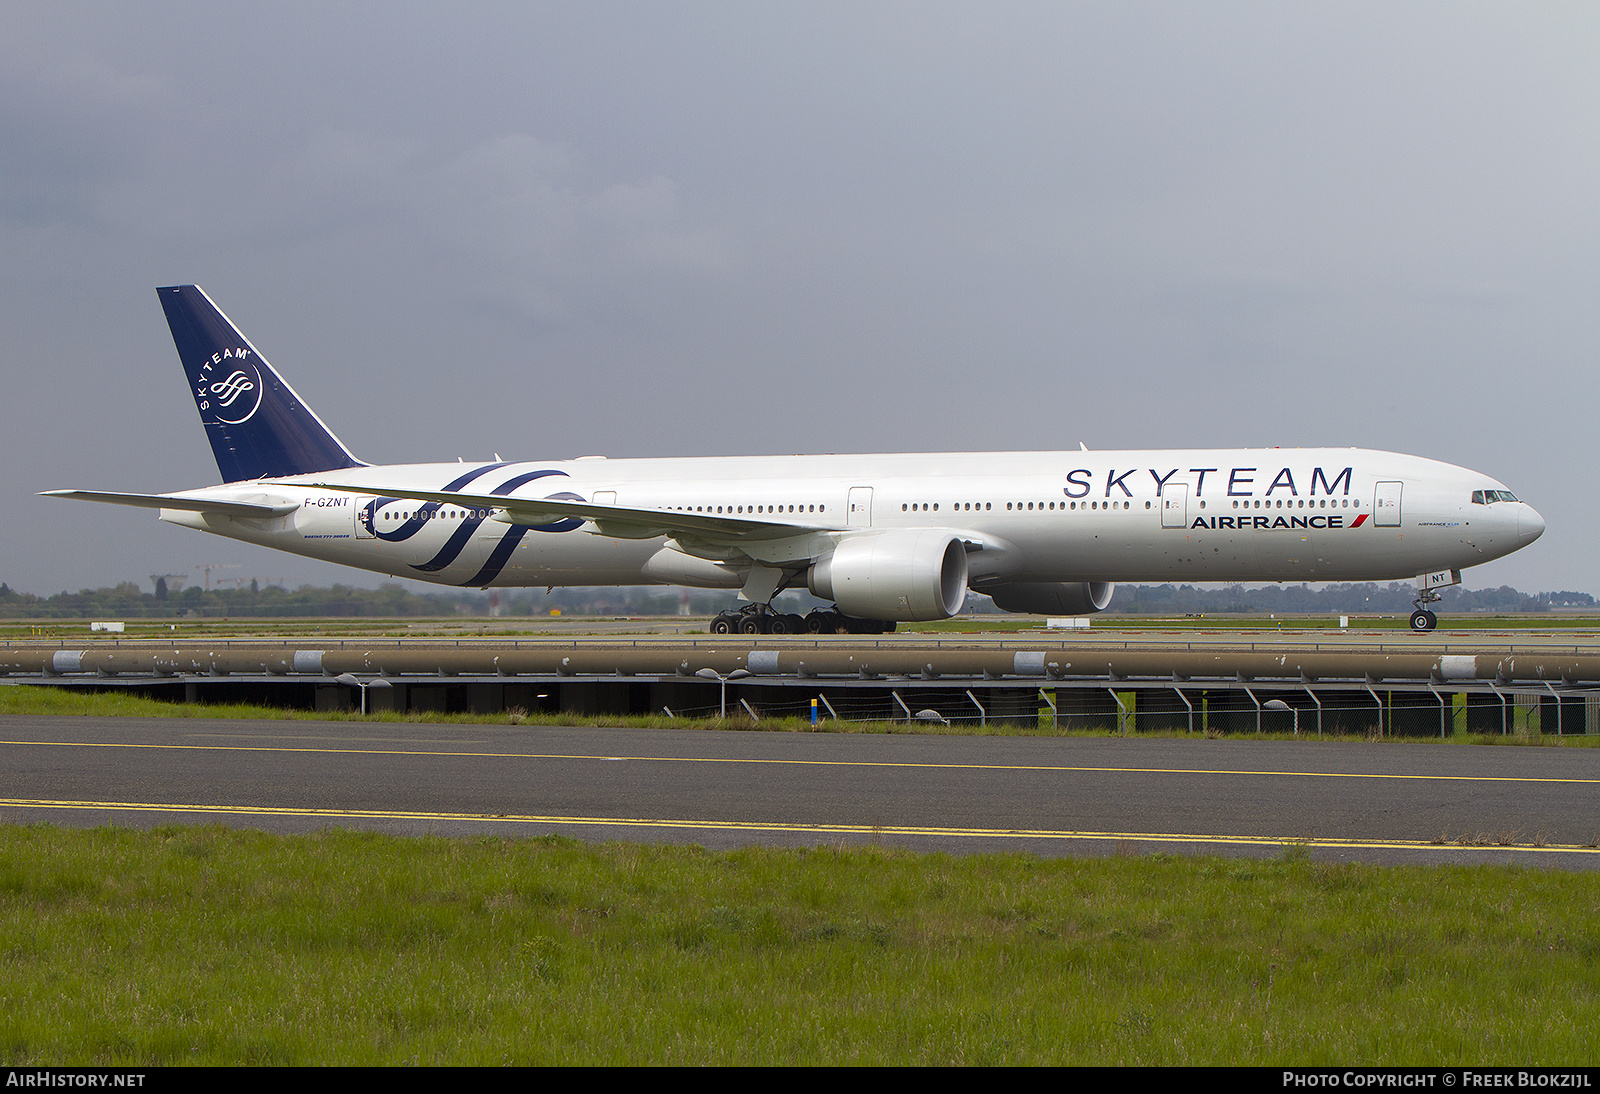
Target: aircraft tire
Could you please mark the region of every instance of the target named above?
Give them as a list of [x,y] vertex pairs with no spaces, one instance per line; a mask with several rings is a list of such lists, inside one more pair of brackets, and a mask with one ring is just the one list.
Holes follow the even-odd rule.
[[1410,615],[1410,627],[1413,631],[1421,633],[1434,630],[1437,624],[1437,618],[1434,612],[1420,609]]
[[734,633],[734,626],[732,621],[724,614],[718,614],[712,621],[710,625],[710,633],[723,635],[727,634]]
[[745,615],[740,621],[738,627],[739,633],[746,635],[754,635],[766,633],[765,621],[759,615]]

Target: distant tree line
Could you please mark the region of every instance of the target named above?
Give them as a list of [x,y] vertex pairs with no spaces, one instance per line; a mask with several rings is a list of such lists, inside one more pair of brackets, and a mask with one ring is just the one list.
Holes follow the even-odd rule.
[[[328,587],[302,586],[292,590],[276,585],[261,586],[253,580],[248,586],[207,590],[195,585],[170,594],[160,579],[154,592],[145,592],[132,581],[114,587],[63,592],[48,597],[18,592],[0,583],[0,619],[39,619],[72,618],[119,620],[142,619],[316,617],[381,617],[518,616],[561,614],[600,615],[677,615],[683,610],[684,591],[653,586],[630,588],[558,588],[548,594],[542,589],[410,591],[395,582],[368,590],[337,584]],[[690,591],[687,612],[698,615],[712,614],[738,602],[732,593]]]
[[[394,582],[369,590],[336,584],[329,587],[302,586],[294,590],[252,582],[246,587],[205,590],[195,585],[170,595],[161,581],[154,592],[144,592],[134,583],[43,597],[0,586],[0,619],[174,619],[187,618],[547,616],[556,611],[566,615],[634,616],[708,615],[741,604],[732,592],[672,589],[657,586],[537,589],[410,591]],[[1416,593],[1414,584],[1332,584],[1316,590],[1307,585],[1201,587],[1193,585],[1119,585],[1110,609],[1111,614],[1283,613],[1344,614],[1409,612]],[[1473,591],[1457,586],[1444,589],[1439,612],[1535,612],[1596,608],[1595,596],[1575,591],[1524,593],[1507,586]],[[785,610],[804,612],[820,602],[804,594],[784,593]],[[974,594],[968,597],[968,611],[994,611],[989,598]]]

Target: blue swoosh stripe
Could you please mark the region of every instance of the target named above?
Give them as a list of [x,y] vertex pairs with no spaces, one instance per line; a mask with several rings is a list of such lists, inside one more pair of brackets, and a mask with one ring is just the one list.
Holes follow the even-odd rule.
[[[367,528],[377,538],[392,542],[402,541],[416,534],[427,524],[429,517],[415,516],[399,527],[391,531],[378,531],[375,526],[375,515],[376,509],[395,501],[403,500],[397,497],[383,497],[375,500],[363,508],[362,519]],[[509,462],[498,462],[476,468],[445,485],[444,490],[459,489],[484,474],[502,467],[509,466]],[[430,502],[423,504],[416,512],[420,514],[430,514],[440,508],[440,503]]]
[[[452,564],[465,548],[486,517],[472,517],[465,520],[436,555],[424,564],[413,564],[412,568],[422,572],[434,573]],[[557,475],[567,477],[564,472],[553,470],[543,470],[514,477],[490,492],[503,495],[523,484],[544,477]],[[446,489],[456,489],[469,479],[449,485]],[[568,530],[564,528],[555,529],[550,526],[541,526],[540,530]],[[500,463],[494,467],[508,466]]]
[[427,562],[420,564],[413,564],[411,568],[424,572],[435,572],[444,568],[453,562],[459,555],[486,518],[476,516],[465,519],[437,554]]
[[[496,495],[507,495],[520,486],[526,483],[543,477],[554,476],[568,477],[566,473],[554,470],[541,470],[513,477],[490,492]],[[574,495],[571,500],[580,500]]]
[[[471,578],[461,583],[463,587],[488,586],[500,575],[520,541],[529,531],[556,532],[570,531],[582,526],[583,521],[575,518],[565,518],[548,524],[536,526],[518,526],[509,530],[496,546],[480,571]],[[492,492],[507,493],[517,485],[550,472],[531,475],[511,482]],[[556,499],[585,501],[580,495],[564,492],[549,496]]]
[[480,571],[471,578],[461,583],[463,587],[486,586],[499,576],[511,555],[526,533],[532,529],[527,526],[519,526],[509,530],[496,546]]

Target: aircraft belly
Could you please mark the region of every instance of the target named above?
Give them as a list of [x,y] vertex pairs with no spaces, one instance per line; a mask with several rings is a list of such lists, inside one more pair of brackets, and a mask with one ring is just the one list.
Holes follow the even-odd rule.
[[1080,529],[1044,542],[1026,543],[1024,571],[1029,580],[1187,581],[1364,580],[1405,579],[1430,570],[1456,568],[1486,561],[1503,553],[1492,545],[1466,543],[1456,531],[1430,528],[1382,529],[1251,528],[1247,530],[1192,528],[1185,529],[1113,528],[1110,521],[1095,530]]
[[523,538],[509,557],[504,570],[492,584],[505,586],[550,584],[616,585],[654,583],[642,573],[645,562],[661,548],[663,540],[619,540],[584,531],[569,533],[532,533]]

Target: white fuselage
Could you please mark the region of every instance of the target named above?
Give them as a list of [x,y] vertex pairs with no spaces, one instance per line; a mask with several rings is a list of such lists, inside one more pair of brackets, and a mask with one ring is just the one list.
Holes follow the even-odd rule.
[[403,492],[453,490],[527,498],[560,497],[632,509],[721,514],[852,536],[884,530],[929,528],[954,532],[969,545],[973,587],[992,582],[1390,580],[1467,567],[1506,555],[1538,537],[1545,523],[1522,501],[1474,502],[1474,491],[1504,492],[1503,484],[1469,469],[1411,456],[1359,449],[1240,449],[1232,450],[921,454],[639,459],[588,458],[553,462],[370,466],[184,492],[184,496],[248,500],[289,498],[301,504],[288,515],[264,520],[162,509],[162,520],[362,569],[447,584],[477,586],[600,585],[654,583],[730,585],[647,568],[670,538],[631,539],[602,535],[593,521],[555,520],[542,526],[507,525],[489,510],[408,500]]

